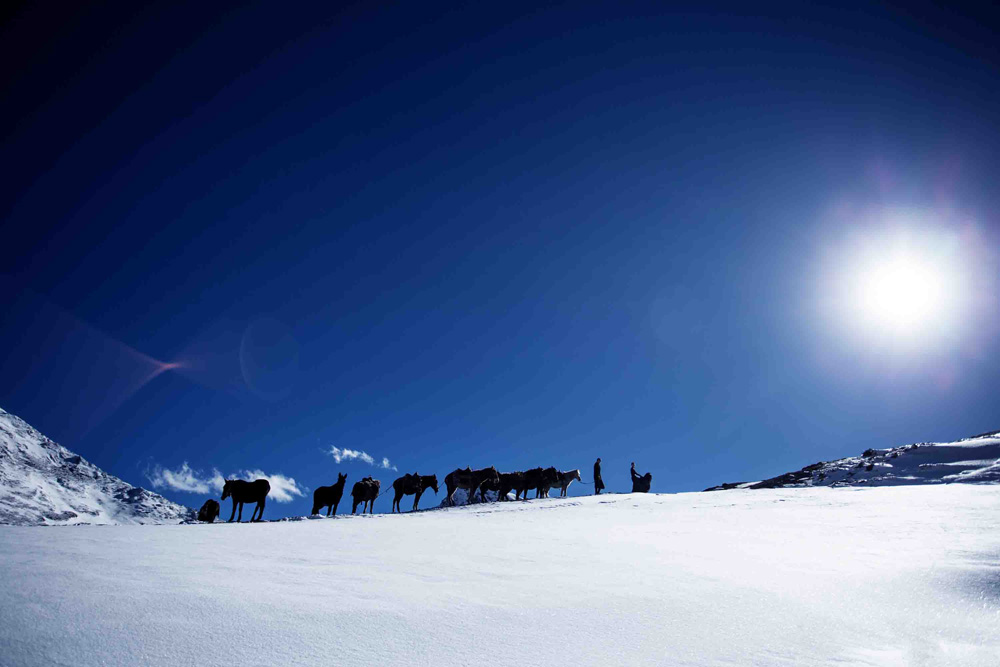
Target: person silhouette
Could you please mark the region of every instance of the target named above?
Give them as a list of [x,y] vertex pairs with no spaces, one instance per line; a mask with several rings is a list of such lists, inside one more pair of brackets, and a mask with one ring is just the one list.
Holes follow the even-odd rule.
[[633,484],[632,492],[638,492],[647,493],[650,489],[652,476],[650,472],[640,476],[635,469],[635,463],[632,462],[630,472]]
[[601,491],[605,488],[601,474],[601,458],[598,457],[595,462],[593,471],[595,491],[595,495],[599,495]]

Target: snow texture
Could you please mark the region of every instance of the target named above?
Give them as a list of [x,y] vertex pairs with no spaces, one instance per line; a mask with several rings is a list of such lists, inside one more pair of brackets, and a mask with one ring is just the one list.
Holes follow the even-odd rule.
[[176,523],[194,518],[194,511],[141,488],[134,487],[100,469],[76,454],[50,440],[19,418],[0,409],[0,523],[28,525]]
[[0,526],[0,645],[5,666],[64,665],[338,665],[342,666],[447,665],[879,665],[994,667],[1000,663],[1000,591],[996,567],[1000,546],[1000,486],[956,484],[886,488],[807,488],[715,493],[610,495],[472,505],[412,513],[243,524],[96,527],[73,529]]
[[726,483],[706,490],[783,488],[815,486],[876,486],[955,483],[1000,483],[1000,432],[992,432],[949,443],[921,443],[886,449],[868,449],[860,456],[812,464],[800,470],[757,482]]

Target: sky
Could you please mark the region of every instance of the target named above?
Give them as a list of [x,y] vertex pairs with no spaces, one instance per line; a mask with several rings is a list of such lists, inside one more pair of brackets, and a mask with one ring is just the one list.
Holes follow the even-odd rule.
[[312,490],[346,472],[349,484],[371,473],[387,484],[404,471],[443,475],[458,467],[582,469],[585,482],[599,456],[609,491],[629,490],[629,463],[652,473],[654,492],[693,491],[724,482],[766,478],[813,462],[911,442],[952,440],[1000,428],[1000,232],[999,53],[990,15],[929,6],[676,5],[635,3],[447,7],[433,3],[225,7],[178,3],[151,9],[131,5],[6,7],[0,37],[2,108],[0,211],[0,406],[111,473],[195,508],[216,493],[215,479],[243,474],[273,479],[269,517],[308,513]]

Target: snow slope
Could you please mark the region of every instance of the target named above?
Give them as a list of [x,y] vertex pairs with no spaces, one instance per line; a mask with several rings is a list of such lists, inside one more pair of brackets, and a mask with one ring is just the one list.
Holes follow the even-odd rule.
[[132,486],[98,468],[81,457],[48,439],[21,419],[0,409],[0,524],[35,525],[39,524],[58,525],[88,523],[94,524],[175,523],[193,517],[193,511],[146,490]]
[[868,449],[860,456],[812,464],[802,469],[758,482],[726,483],[706,490],[780,488],[814,486],[873,486],[954,483],[1000,483],[1000,431],[948,443],[921,443],[886,449]]
[[326,665],[380,667],[399,665],[897,665],[982,667],[1000,665],[1000,486],[955,484],[882,488],[807,488],[717,493],[609,495],[468,506],[409,514],[238,524],[91,527],[74,531],[0,525],[0,643],[3,665]]

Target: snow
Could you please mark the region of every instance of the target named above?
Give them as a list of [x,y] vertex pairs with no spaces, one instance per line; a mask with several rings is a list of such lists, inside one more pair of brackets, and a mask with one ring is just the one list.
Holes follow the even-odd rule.
[[887,449],[867,450],[862,455],[813,464],[802,469],[762,481],[725,484],[712,489],[755,488],[784,488],[810,486],[876,486],[953,483],[1000,483],[1000,432],[986,434],[949,443],[920,443]]
[[724,493],[610,495],[471,505],[406,514],[241,524],[60,527],[0,526],[0,642],[3,665],[418,665],[545,664],[614,665],[1000,665],[1000,486],[941,484],[876,488],[809,488],[729,491]]
[[48,439],[21,419],[0,409],[0,523],[28,525],[80,524],[176,523],[192,517],[193,511],[146,490],[132,486],[98,468],[78,455]]

